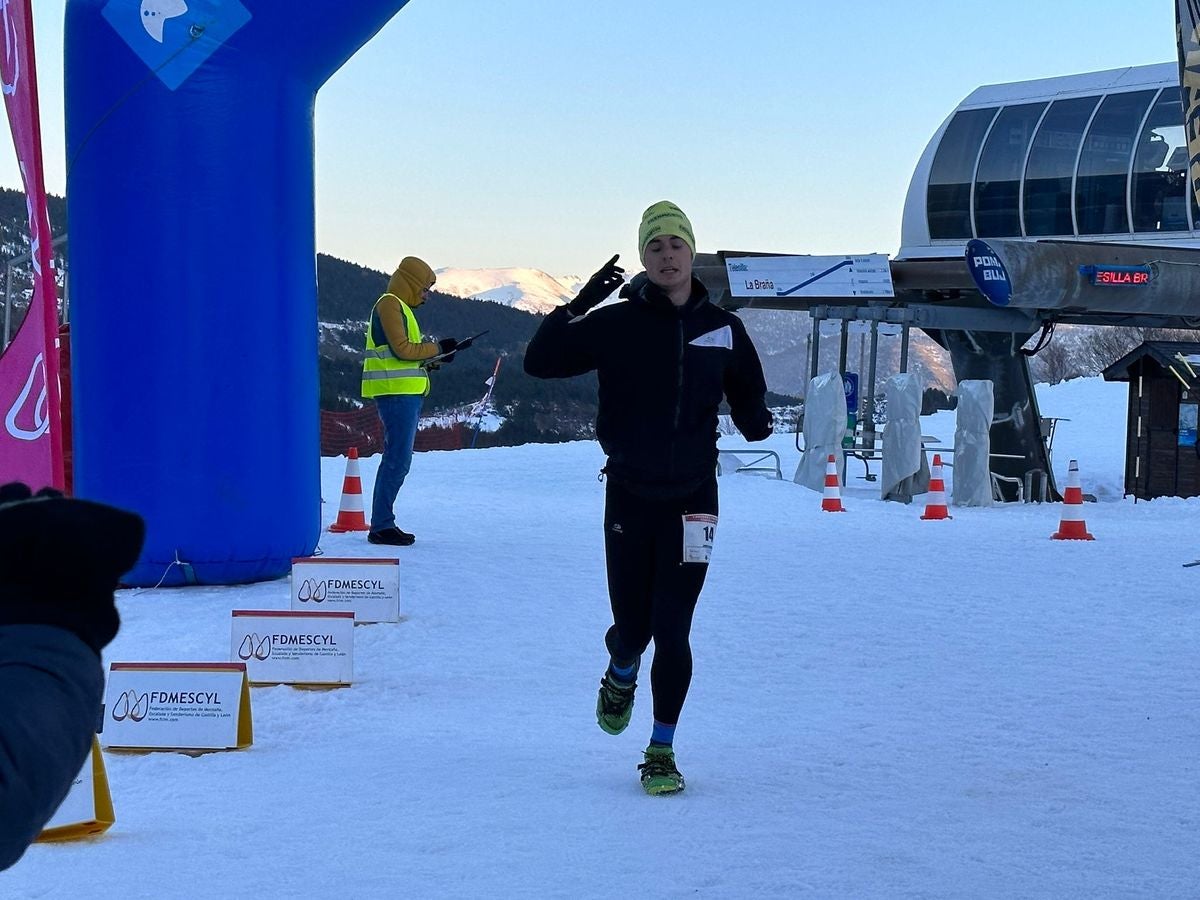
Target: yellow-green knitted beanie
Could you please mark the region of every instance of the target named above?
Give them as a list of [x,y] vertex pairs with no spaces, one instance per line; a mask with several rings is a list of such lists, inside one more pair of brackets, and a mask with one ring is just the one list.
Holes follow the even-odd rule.
[[639,228],[639,256],[644,255],[646,247],[652,240],[664,236],[675,236],[681,238],[689,247],[694,256],[696,251],[696,243],[690,221],[680,208],[670,201],[660,201],[647,208],[643,215]]

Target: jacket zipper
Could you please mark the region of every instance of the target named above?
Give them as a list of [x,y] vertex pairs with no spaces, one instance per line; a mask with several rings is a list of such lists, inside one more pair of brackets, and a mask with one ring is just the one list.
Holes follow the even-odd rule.
[[677,387],[677,392],[671,441],[671,451],[669,457],[669,473],[673,478],[675,466],[675,452],[680,423],[683,398],[684,374],[685,336],[683,320],[680,316],[678,323]]
[[677,395],[674,416],[674,431],[678,431],[681,416],[684,376],[684,361],[685,347],[683,322],[680,318],[678,329],[679,346],[677,360]]

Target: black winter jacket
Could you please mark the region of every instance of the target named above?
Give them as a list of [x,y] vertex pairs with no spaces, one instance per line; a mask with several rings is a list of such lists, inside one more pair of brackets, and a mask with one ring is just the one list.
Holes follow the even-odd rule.
[[525,351],[525,372],[539,378],[570,377],[597,370],[599,386],[596,434],[608,460],[606,471],[610,478],[645,496],[680,496],[714,475],[717,460],[718,410],[723,395],[727,398],[735,425],[749,441],[763,440],[771,434],[772,419],[764,400],[766,387],[759,358],[742,322],[735,315],[712,304],[703,285],[693,277],[692,296],[684,307],[677,307],[642,273],[621,291],[626,301],[597,309],[575,321],[564,307],[547,315]]
[[57,627],[35,624],[0,626],[0,871],[15,863],[61,805],[92,746],[93,736],[100,721],[104,676],[97,653],[70,631]]

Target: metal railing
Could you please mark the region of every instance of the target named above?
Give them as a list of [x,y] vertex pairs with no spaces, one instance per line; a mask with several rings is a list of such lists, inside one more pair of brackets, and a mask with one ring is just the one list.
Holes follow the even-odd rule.
[[[3,340],[0,344],[0,350],[7,348],[12,339],[12,325],[14,310],[14,271],[23,266],[28,266],[32,261],[32,254],[28,252],[5,261],[4,286]],[[69,298],[67,268],[64,256],[62,294],[59,305],[59,323],[68,321]],[[64,234],[53,240],[51,244],[52,252],[67,242],[68,236]]]

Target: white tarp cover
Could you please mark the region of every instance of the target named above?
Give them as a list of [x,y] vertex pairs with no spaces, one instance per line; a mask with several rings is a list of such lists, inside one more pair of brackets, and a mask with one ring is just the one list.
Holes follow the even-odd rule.
[[921,407],[921,386],[916,376],[910,373],[901,373],[887,379],[884,386],[887,405],[887,424],[883,430],[880,490],[882,499],[909,503],[914,495],[928,491],[929,471],[922,447],[920,415]]
[[722,450],[718,452],[717,471],[717,476],[722,476],[736,473],[740,468],[746,464],[745,460],[741,457],[731,452]]
[[820,375],[810,380],[805,397],[803,428],[805,448],[793,481],[816,491],[823,491],[828,456],[833,453],[838,472],[843,472],[843,455],[842,441],[846,434],[847,412],[845,391],[840,374],[833,372]]
[[993,502],[990,463],[990,432],[994,411],[994,388],[991,380],[965,380],[960,382],[955,392],[958,399],[954,445],[955,449],[952,491],[952,503],[956,506],[981,507],[991,506]]

